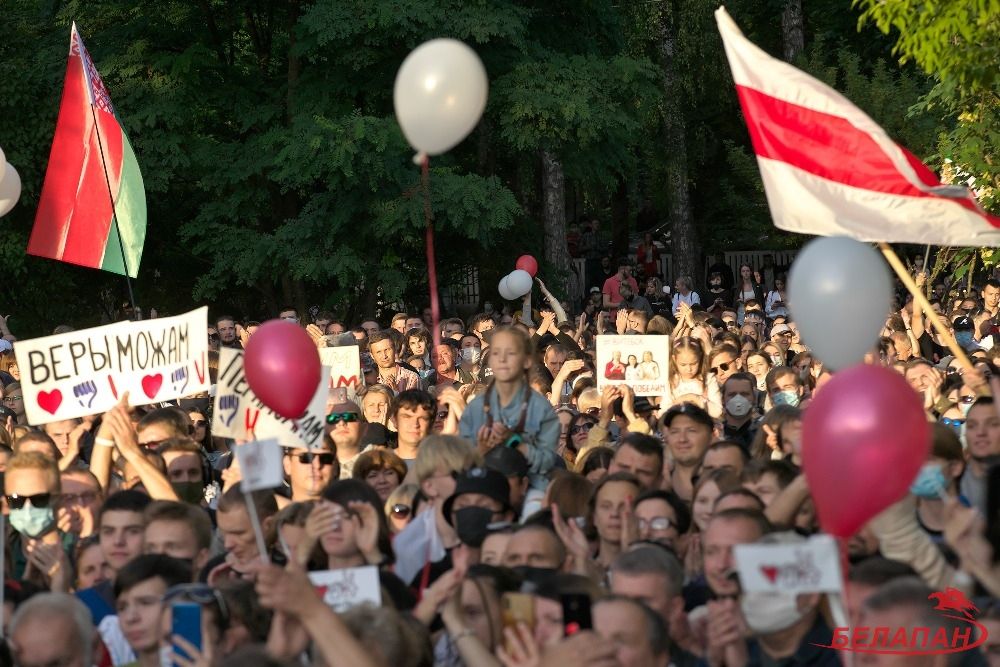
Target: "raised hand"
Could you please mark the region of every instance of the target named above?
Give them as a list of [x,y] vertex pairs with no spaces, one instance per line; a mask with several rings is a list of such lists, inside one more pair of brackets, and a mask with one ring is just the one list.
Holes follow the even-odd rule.
[[306,327],[307,333],[313,341],[317,348],[321,348],[326,346],[325,341],[325,334],[316,324],[311,324]]
[[359,549],[369,564],[380,564],[384,556],[378,548],[378,543],[380,523],[377,510],[368,502],[360,501],[350,501],[347,506],[351,513],[350,519],[355,528],[355,538]]

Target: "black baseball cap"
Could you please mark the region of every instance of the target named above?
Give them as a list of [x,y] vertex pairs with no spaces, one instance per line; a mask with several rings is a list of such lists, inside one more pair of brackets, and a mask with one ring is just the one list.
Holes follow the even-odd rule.
[[456,479],[456,485],[454,493],[445,501],[442,507],[443,516],[448,523],[452,524],[451,514],[454,501],[461,495],[471,493],[481,494],[497,501],[501,504],[502,511],[510,509],[510,487],[506,476],[500,472],[486,467],[477,466],[462,472]]
[[528,461],[521,452],[516,449],[507,447],[494,447],[484,456],[484,463],[486,467],[501,473],[506,477],[515,477],[522,478],[527,475],[530,468]]
[[685,416],[711,429],[715,426],[713,419],[705,410],[692,403],[685,402],[679,405],[676,405],[667,410],[661,418],[659,424],[660,428],[669,428],[673,419],[680,415]]
[[971,331],[975,328],[972,319],[967,316],[961,316],[953,319],[953,327],[955,331]]

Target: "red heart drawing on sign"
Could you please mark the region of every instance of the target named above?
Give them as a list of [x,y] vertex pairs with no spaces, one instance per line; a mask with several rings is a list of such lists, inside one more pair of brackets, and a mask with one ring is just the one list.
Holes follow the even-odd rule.
[[776,582],[777,576],[778,576],[779,568],[775,566],[761,566],[760,569],[763,574],[772,584]]
[[162,374],[144,376],[141,382],[144,393],[151,399],[154,398],[160,389],[162,384],[163,378]]
[[55,414],[61,404],[62,398],[61,390],[55,389],[50,392],[40,391],[37,396],[37,402],[40,407],[51,414]]

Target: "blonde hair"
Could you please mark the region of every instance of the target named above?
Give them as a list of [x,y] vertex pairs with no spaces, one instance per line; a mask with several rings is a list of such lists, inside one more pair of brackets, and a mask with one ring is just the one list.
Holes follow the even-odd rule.
[[416,458],[413,465],[413,471],[419,484],[435,475],[438,468],[445,468],[452,472],[459,472],[474,466],[482,465],[482,457],[472,443],[460,437],[452,435],[429,435],[421,441]]
[[7,480],[9,480],[10,473],[17,470],[39,470],[44,472],[48,472],[52,479],[56,492],[61,492],[61,480],[58,466],[54,460],[40,452],[34,451],[27,451],[16,454],[7,462],[6,469]]
[[405,504],[410,506],[411,510],[411,518],[413,515],[413,501],[419,491],[419,486],[415,484],[410,483],[406,484],[402,484],[392,491],[387,498],[385,503],[384,510],[387,520],[391,520],[392,516],[392,507],[396,504]]

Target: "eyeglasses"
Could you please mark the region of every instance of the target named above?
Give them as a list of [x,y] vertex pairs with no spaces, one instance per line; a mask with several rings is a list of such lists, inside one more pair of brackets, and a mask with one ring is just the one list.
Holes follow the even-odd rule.
[[321,467],[329,466],[332,465],[335,459],[335,455],[331,453],[322,453],[305,452],[297,454],[290,454],[293,458],[297,458],[299,462],[305,465],[310,465],[314,460],[318,460]]
[[351,423],[359,421],[359,417],[356,413],[348,412],[342,413],[332,413],[326,416],[327,424],[336,425],[342,421],[345,423]]
[[965,423],[965,419],[957,419],[944,417],[939,420],[943,425],[955,428],[961,427]]
[[31,495],[7,494],[6,498],[10,508],[16,510],[22,509],[28,500],[34,508],[48,508],[50,504],[58,495],[50,493],[40,493]]
[[4,397],[3,400],[4,403],[14,403],[14,402],[23,400],[23,396],[12,396],[8,397]]
[[192,423],[193,428],[198,429],[196,428],[205,427],[207,424],[207,420],[201,419],[197,419],[199,420],[193,420]]
[[391,507],[391,511],[394,517],[401,518],[406,518],[410,515],[411,511],[411,507],[408,505],[400,503],[396,503]]
[[442,420],[446,419],[449,415],[449,410],[443,410],[436,413],[436,419],[438,420]]
[[577,435],[583,433],[588,433],[592,429],[594,425],[593,423],[584,421],[573,426],[570,430],[570,435]]
[[179,599],[186,599],[203,606],[214,604],[219,612],[219,627],[223,629],[228,628],[230,619],[228,607],[220,591],[206,584],[196,583],[182,584],[171,587],[164,595],[163,602],[167,603]]
[[79,505],[82,506],[88,506],[92,504],[98,499],[99,495],[97,491],[86,491],[79,493],[65,493],[61,495],[60,503],[65,506]]
[[722,363],[717,366],[714,366],[710,369],[715,373],[724,372],[728,371],[731,366],[733,362],[725,362],[727,363]]
[[652,519],[638,519],[637,524],[640,530],[648,528],[655,531],[661,531],[668,530],[673,524],[672,520],[667,517],[655,517]]

